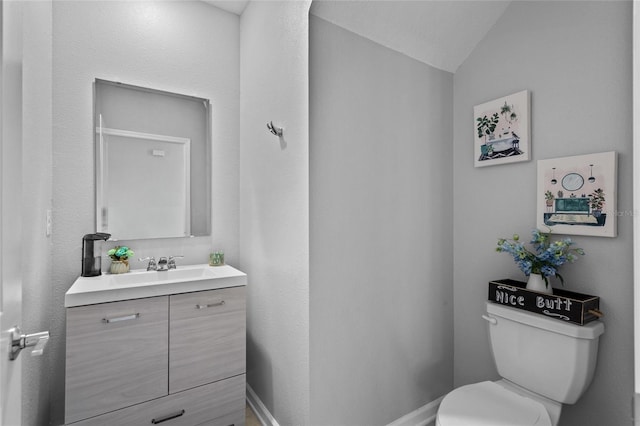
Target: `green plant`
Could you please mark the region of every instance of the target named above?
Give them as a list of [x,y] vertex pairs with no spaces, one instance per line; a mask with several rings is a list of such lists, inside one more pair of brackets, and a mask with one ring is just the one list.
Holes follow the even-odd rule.
[[605,200],[605,196],[604,192],[600,187],[593,192],[589,196],[589,201],[592,211],[601,211],[604,206]]
[[499,239],[497,244],[496,251],[510,254],[523,273],[528,276],[532,273],[542,275],[548,287],[548,276],[554,276],[558,277],[564,286],[564,279],[558,272],[558,268],[567,262],[573,262],[579,258],[575,255],[585,255],[584,250],[580,248],[572,248],[574,242],[569,238],[551,242],[550,233],[545,233],[535,228],[532,232],[532,238],[530,242],[534,246],[534,251],[530,251],[526,249],[520,239],[518,234],[514,234],[511,240],[503,238]]
[[486,143],[486,136],[493,134],[497,125],[499,121],[499,117],[497,111],[489,118],[485,115],[476,119],[477,123],[477,127],[478,137],[480,138],[484,137]]
[[547,190],[545,193],[545,199],[548,200],[554,200],[555,197],[551,191]]
[[113,260],[118,261],[126,261],[135,254],[134,252],[126,246],[117,246],[114,248],[110,249],[107,253],[109,257]]
[[511,124],[516,120],[517,116],[517,115],[514,110],[513,111],[514,107],[513,105],[508,105],[505,100],[505,104],[501,107],[500,111],[500,115],[503,115],[506,121],[510,124]]

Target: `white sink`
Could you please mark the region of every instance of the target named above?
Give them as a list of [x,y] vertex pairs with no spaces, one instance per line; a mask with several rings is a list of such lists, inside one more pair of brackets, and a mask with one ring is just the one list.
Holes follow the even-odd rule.
[[219,277],[221,273],[216,273],[214,268],[207,265],[195,265],[164,271],[156,271],[136,270],[123,274],[108,274],[106,275],[114,285],[143,285],[155,282],[161,282],[168,283],[173,282],[209,279]]
[[207,264],[178,266],[178,268],[166,271],[156,271],[134,270],[124,274],[106,274],[96,277],[78,277],[65,296],[65,307],[69,307],[148,297],[207,290],[246,285],[247,279],[246,274],[228,265],[212,267]]

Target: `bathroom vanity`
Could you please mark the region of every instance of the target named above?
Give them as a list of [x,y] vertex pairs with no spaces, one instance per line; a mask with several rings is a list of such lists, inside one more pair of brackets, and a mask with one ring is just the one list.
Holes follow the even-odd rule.
[[246,324],[245,295],[247,276],[231,266],[192,265],[169,271],[135,271],[125,274],[78,278],[65,296],[67,324],[66,349],[66,390],[65,423],[76,425],[118,425],[163,424],[168,426],[206,424],[225,426],[232,425],[239,426],[245,423]]

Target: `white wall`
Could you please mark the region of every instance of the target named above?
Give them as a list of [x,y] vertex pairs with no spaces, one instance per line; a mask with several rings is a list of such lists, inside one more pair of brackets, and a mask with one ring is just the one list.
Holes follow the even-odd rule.
[[[95,231],[93,121],[93,80],[99,78],[209,98],[212,103],[213,224],[211,237],[198,237],[190,239],[141,240],[124,242],[135,251],[137,257],[185,254],[178,264],[205,263],[212,248],[224,249],[228,263],[236,264],[238,260],[239,100],[239,17],[198,1],[158,2],[71,1],[53,3],[53,208],[54,212],[53,255],[53,311],[51,317],[51,388],[52,424],[62,423],[64,414],[65,329],[64,294],[81,272],[81,239],[84,234]],[[128,185],[143,186],[161,196],[171,196],[153,182],[132,182]],[[108,267],[109,261],[104,252],[117,243],[107,243],[103,246],[103,268]],[[136,260],[132,264],[133,268],[142,268],[145,264]]]
[[[536,160],[614,150],[618,152],[619,169],[618,178],[618,238],[572,237],[587,253],[578,262],[563,268],[567,289],[600,296],[606,330],[601,341],[597,370],[591,387],[577,404],[563,408],[561,425],[621,425],[630,423],[630,398],[633,392],[633,330],[632,201],[631,2],[574,2],[516,1],[511,4],[497,23],[456,73],[454,79],[454,318],[454,382],[455,386],[497,377],[490,353],[484,321],[479,320],[486,300],[487,281],[499,278],[524,279],[510,257],[494,252],[497,238],[518,233],[528,236],[535,223]],[[532,161],[477,169],[473,167],[473,106],[524,89],[532,91]]]
[[[23,2],[24,33],[23,38],[23,136],[22,151],[23,158],[22,197],[22,234],[24,251],[20,258],[23,274],[23,332],[30,333],[49,330],[52,307],[52,295],[51,276],[53,267],[51,238],[46,236],[46,212],[52,205],[52,39],[52,1],[47,1]],[[30,357],[28,351],[23,351],[22,358],[23,375],[22,398],[22,425],[37,425],[48,424],[50,412],[49,401],[50,365],[55,356],[48,346],[42,357]]]
[[[248,274],[247,303],[247,377],[248,383],[281,425],[303,425],[309,423],[309,295],[308,120],[308,13],[310,0],[298,1],[251,2],[241,16],[241,45],[240,216],[240,268]],[[266,123],[273,120],[275,125],[284,127],[284,136],[280,139],[267,131]]]
[[310,319],[311,425],[385,425],[450,391],[453,377],[452,256],[452,119],[453,75],[407,57],[312,15],[310,22],[310,219],[311,256]]

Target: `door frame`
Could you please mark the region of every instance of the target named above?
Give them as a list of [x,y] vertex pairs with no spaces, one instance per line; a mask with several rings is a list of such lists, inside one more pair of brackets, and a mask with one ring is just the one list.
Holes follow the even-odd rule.
[[0,115],[0,249],[0,426],[22,424],[22,363],[20,358],[10,362],[9,355],[11,342],[9,329],[22,322],[22,272],[20,259],[22,252],[22,220],[21,216],[22,194],[22,64],[23,5],[20,1],[0,1],[0,11],[2,26],[0,54],[1,58],[0,70],[1,92]]
[[633,7],[633,132],[633,240],[634,300],[634,381],[633,414],[634,424],[640,424],[640,117],[637,116],[640,112],[640,0],[633,0]]

